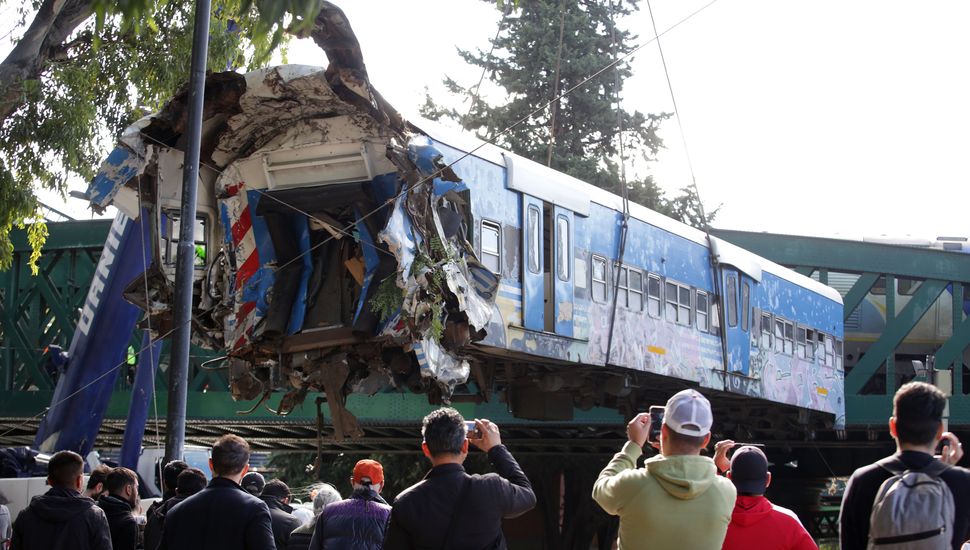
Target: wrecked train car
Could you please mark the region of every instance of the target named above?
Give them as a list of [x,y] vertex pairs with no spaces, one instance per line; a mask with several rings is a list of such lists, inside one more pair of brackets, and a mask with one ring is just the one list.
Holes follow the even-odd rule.
[[[370,86],[357,43],[340,11],[329,6],[319,17],[312,37],[328,52],[329,68],[287,65],[252,72],[210,74],[207,81],[196,239],[197,263],[193,334],[198,344],[225,352],[234,397],[263,402],[273,391],[287,391],[279,410],[284,415],[312,392],[325,392],[340,436],[359,433],[353,417],[342,406],[350,392],[413,391],[447,403],[455,394],[480,399],[504,398],[516,417],[567,420],[575,407],[609,406],[632,411],[685,382],[707,388],[730,404],[733,396],[749,396],[799,412],[816,411],[827,426],[844,420],[841,298],[835,290],[635,204],[624,224],[622,198],[478,140],[425,121],[406,121]],[[171,327],[170,308],[178,232],[185,97],[182,93],[157,114],[130,127],[89,188],[88,198],[97,209],[114,203],[128,217],[149,216],[155,241],[148,290],[139,280],[129,288],[129,299],[150,313],[157,334]]]

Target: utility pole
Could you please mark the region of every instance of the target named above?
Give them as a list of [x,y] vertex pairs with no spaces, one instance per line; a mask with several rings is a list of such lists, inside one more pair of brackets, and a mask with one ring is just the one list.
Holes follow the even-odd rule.
[[194,235],[202,121],[210,11],[210,0],[197,0],[196,5],[191,66],[188,124],[186,128],[187,142],[184,154],[183,181],[181,199],[180,226],[176,268],[174,317],[175,329],[172,341],[166,432],[166,461],[182,459],[184,449],[188,369],[190,344],[195,254]]

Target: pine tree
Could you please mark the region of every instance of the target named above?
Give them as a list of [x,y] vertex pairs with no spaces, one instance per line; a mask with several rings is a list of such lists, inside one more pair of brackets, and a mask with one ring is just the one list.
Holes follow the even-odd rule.
[[[441,108],[428,96],[420,114],[432,119],[450,118],[465,128],[515,153],[620,195],[621,183],[617,135],[623,129],[624,156],[653,160],[663,143],[656,131],[670,113],[650,114],[617,109],[616,101],[631,70],[627,59],[618,63],[615,69],[609,64],[635,49],[637,37],[617,24],[638,8],[636,0],[532,0],[515,6],[499,1],[497,8],[505,11],[490,51],[458,51],[466,62],[484,70],[487,79],[508,94],[501,104],[490,104],[479,96],[477,85],[465,87],[448,76],[443,82],[450,93],[463,98],[472,98],[468,111]],[[700,216],[672,206],[694,205],[687,196],[669,201],[650,176],[628,180],[627,190],[630,200],[693,224],[701,221]]]

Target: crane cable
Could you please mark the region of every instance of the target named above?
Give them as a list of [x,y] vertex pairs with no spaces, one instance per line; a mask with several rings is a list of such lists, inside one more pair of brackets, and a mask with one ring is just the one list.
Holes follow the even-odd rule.
[[[620,92],[620,68],[615,26],[614,8],[612,0],[608,0],[610,15],[610,26],[611,46],[613,51],[614,89],[616,100],[617,128],[620,171],[620,193],[623,208],[617,254],[617,259],[613,268],[614,278],[612,308],[609,327],[605,362],[606,366],[610,364],[613,338],[618,301],[618,294],[629,224],[630,212],[625,167],[625,156],[623,140],[623,115]],[[629,287],[629,274],[628,274],[627,287]]]
[[[726,331],[727,327],[726,316],[725,298],[720,279],[720,267],[716,244],[712,235],[709,221],[704,210],[687,142],[668,69],[666,62],[652,9],[651,0],[647,0],[647,5],[650,18],[670,95],[673,106],[675,119],[677,122],[691,178],[690,188],[696,197],[698,213],[701,219],[708,244],[713,283],[718,309],[717,315],[720,326],[719,328],[723,366],[725,374],[729,371],[729,354]],[[734,301],[735,297],[731,295],[730,299]]]

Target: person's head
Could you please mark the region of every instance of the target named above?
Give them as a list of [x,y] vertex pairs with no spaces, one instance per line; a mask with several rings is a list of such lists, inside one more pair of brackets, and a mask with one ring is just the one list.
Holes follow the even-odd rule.
[[661,430],[661,452],[664,456],[693,455],[699,454],[701,449],[706,447],[710,439],[710,430],[713,423],[713,416],[710,403],[702,394],[691,388],[677,393],[668,400],[665,407],[663,423]]
[[357,462],[353,470],[351,478],[351,484],[355,490],[370,489],[380,494],[383,487],[384,481],[383,467],[379,462],[369,459],[364,459]]
[[84,463],[82,457],[77,453],[70,451],[61,451],[54,454],[50,459],[48,463],[48,475],[47,482],[51,487],[67,489],[71,489],[80,492],[83,485],[83,473]]
[[190,496],[199,492],[205,488],[207,484],[207,480],[204,472],[197,468],[187,467],[178,474],[176,481],[176,495],[183,497]]
[[266,484],[265,478],[259,472],[247,472],[242,478],[240,485],[248,492],[256,496],[260,496]]
[[342,500],[342,497],[335,487],[327,483],[322,483],[316,487],[316,493],[313,499],[313,511],[315,516],[319,516],[325,506],[338,501]]
[[889,421],[890,432],[900,445],[907,445],[923,447],[933,446],[942,436],[943,428],[942,417],[946,402],[946,396],[933,385],[921,382],[911,382],[902,386],[896,393],[893,400],[893,415]]
[[738,495],[749,496],[759,496],[763,495],[771,480],[771,474],[768,469],[769,465],[766,456],[759,448],[752,446],[744,446],[734,452],[731,461],[731,467],[728,472],[728,476],[736,487]]
[[110,466],[103,465],[99,465],[90,474],[85,490],[83,494],[89,498],[96,499],[106,492],[104,484],[108,474],[111,470]]
[[266,497],[275,497],[285,504],[290,502],[291,494],[290,490],[287,484],[280,480],[275,479],[266,483],[261,496]]
[[214,443],[211,454],[210,467],[214,476],[230,478],[239,481],[241,477],[245,475],[249,468],[250,447],[244,439],[234,434],[229,434],[221,437]]
[[177,480],[181,472],[189,468],[189,465],[185,462],[181,460],[173,460],[166,464],[163,469],[162,476],[163,494],[170,496],[176,492]]
[[137,506],[138,500],[138,478],[134,471],[123,467],[118,467],[112,469],[108,474],[105,483],[105,490],[111,495],[130,503],[133,507]]
[[434,461],[441,460],[463,461],[467,455],[468,447],[467,432],[464,419],[458,411],[452,408],[441,408],[430,413],[423,419],[422,428],[423,439],[422,446],[423,453]]

